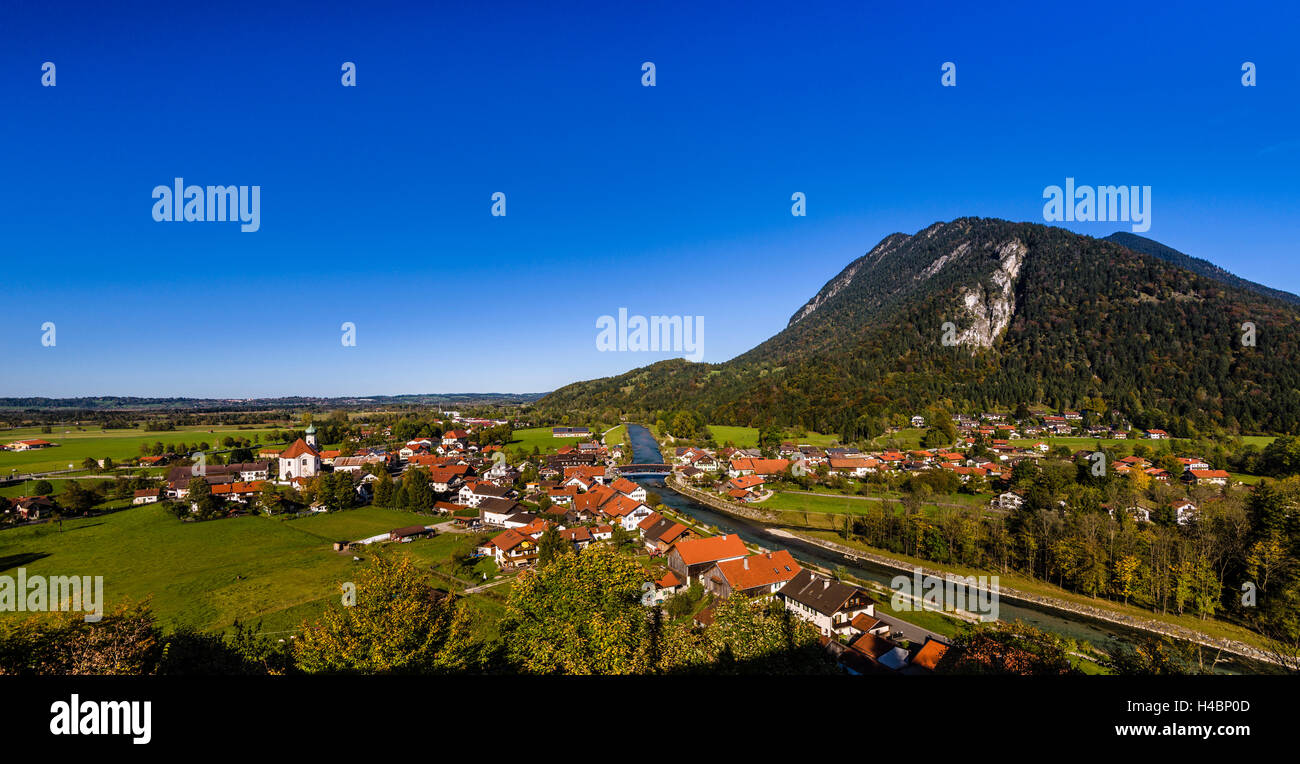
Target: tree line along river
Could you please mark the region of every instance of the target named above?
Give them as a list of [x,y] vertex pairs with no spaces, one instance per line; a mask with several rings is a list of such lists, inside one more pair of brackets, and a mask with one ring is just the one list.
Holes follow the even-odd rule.
[[[736,533],[746,542],[768,548],[786,548],[799,560],[831,569],[842,568],[854,577],[889,585],[899,571],[864,560],[849,558],[836,552],[799,539],[776,535],[763,523],[722,513],[679,493],[667,485],[663,477],[637,477],[632,479],[659,495],[664,505],[707,526],[713,526],[727,533]],[[1143,631],[1073,613],[1002,598],[999,604],[999,619],[1006,621],[1018,620],[1048,632],[1109,651],[1120,645],[1130,645],[1150,635]],[[627,428],[635,464],[665,463],[658,444],[652,433],[643,425],[629,424]],[[1257,673],[1262,667],[1245,658],[1224,653],[1215,673]]]

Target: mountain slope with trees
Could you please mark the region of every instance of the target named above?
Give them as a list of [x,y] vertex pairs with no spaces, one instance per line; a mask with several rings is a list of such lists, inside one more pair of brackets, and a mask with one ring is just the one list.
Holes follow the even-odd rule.
[[1115,243],[1048,226],[991,219],[965,218],[933,225],[914,235],[893,234],[848,266],[793,315],[784,331],[725,364],[701,364],[672,360],[559,389],[537,403],[541,411],[642,416],[665,410],[690,409],[719,424],[796,426],[856,438],[877,433],[891,415],[931,411],[1008,409],[1023,405],[1120,413],[1138,427],[1164,427],[1182,438],[1211,431],[1300,433],[1300,308],[1209,271],[1201,273]]

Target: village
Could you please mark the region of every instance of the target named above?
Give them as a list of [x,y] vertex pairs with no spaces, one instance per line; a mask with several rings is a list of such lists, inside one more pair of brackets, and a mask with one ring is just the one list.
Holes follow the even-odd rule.
[[[1003,490],[1017,465],[1053,457],[1083,464],[1093,475],[1102,476],[1109,470],[1141,489],[1153,484],[1170,487],[1167,501],[1177,523],[1186,526],[1195,516],[1198,506],[1185,495],[1185,489],[1200,488],[1200,495],[1213,496],[1204,490],[1226,487],[1234,480],[1227,470],[1214,467],[1199,455],[1172,453],[1169,433],[1159,429],[1140,431],[1082,428],[1080,413],[1067,411],[1061,416],[1044,416],[1041,424],[1015,424],[1010,414],[954,417],[958,441],[949,447],[868,450],[855,447],[814,446],[786,440],[771,454],[757,448],[674,446],[675,478],[712,490],[731,501],[762,507],[780,492],[832,488],[847,496],[864,491],[869,480],[881,487],[897,486],[899,479],[935,471],[950,475],[966,496],[989,495],[987,506],[993,510],[1015,510],[1024,504],[1023,492]],[[1046,440],[1025,441],[1043,435],[1116,441],[1132,438],[1139,446],[1134,454],[1114,458],[1097,447],[1089,448],[1052,447]],[[1150,522],[1157,502],[1144,500],[1121,507],[1105,507],[1113,518],[1117,509],[1136,521]],[[925,418],[915,415],[909,423],[915,428],[925,428]]]
[[[1181,498],[1166,502],[1180,526],[1195,521],[1198,506],[1185,494],[1193,488],[1202,499],[1232,482],[1229,473],[1192,454],[1171,454],[1167,432],[1084,428],[1076,411],[1025,422],[1007,414],[960,415],[950,422],[957,436],[951,444],[924,448],[869,448],[801,443],[791,438],[765,448],[674,444],[671,436],[660,433],[660,450],[671,455],[664,465],[631,465],[631,448],[585,426],[550,427],[551,446],[525,456],[479,436],[513,424],[509,419],[464,416],[442,411],[447,427],[440,435],[395,440],[392,427],[362,428],[335,447],[323,447],[311,422],[292,443],[248,449],[251,461],[196,460],[172,454],[142,456],[119,467],[149,467],[158,477],[139,475],[131,481],[130,505],[163,504],[184,521],[209,520],[249,513],[311,515],[367,505],[398,506],[442,519],[333,544],[341,554],[373,544],[410,543],[449,532],[477,538],[470,557],[490,564],[477,586],[493,587],[537,566],[549,549],[580,553],[595,543],[611,545],[638,555],[646,575],[644,605],[663,608],[676,597],[697,627],[709,624],[714,604],[735,594],[770,599],[819,629],[824,647],[851,673],[927,673],[948,650],[948,638],[876,609],[878,595],[827,570],[801,565],[788,550],[747,544],[739,536],[705,527],[661,504],[660,497],[624,474],[665,477],[669,489],[701,491],[737,508],[762,508],[782,498],[804,505],[823,497],[874,498],[912,477],[943,478],[966,500],[985,496],[984,512],[1016,511],[1026,500],[1025,491],[1011,487],[1010,478],[1018,466],[1055,456],[1144,485],[1165,484]],[[5,513],[16,522],[35,522],[70,513],[53,496],[42,495],[11,498]],[[1140,441],[1163,447],[1113,459],[1095,449],[1072,449],[1047,443],[1053,437]],[[1137,502],[1105,509],[1135,522],[1150,523],[1154,506]],[[26,440],[7,445],[12,450],[56,447],[56,442]],[[919,414],[908,422],[914,430],[927,427]]]

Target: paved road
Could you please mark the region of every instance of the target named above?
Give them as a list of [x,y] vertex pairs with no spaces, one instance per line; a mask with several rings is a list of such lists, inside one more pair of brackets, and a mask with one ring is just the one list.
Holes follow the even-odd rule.
[[513,576],[505,577],[477,586],[465,589],[463,594],[470,594],[482,591],[489,588],[515,580]]
[[875,617],[890,625],[890,637],[907,640],[917,645],[922,644],[927,637],[946,643],[950,642],[949,638],[936,632],[928,630],[884,612],[882,608],[877,608]]

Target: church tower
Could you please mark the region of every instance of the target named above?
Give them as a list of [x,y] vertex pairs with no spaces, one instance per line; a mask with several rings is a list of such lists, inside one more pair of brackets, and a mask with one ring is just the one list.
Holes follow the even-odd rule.
[[305,431],[305,441],[307,445],[314,449],[319,449],[314,424],[310,424]]

